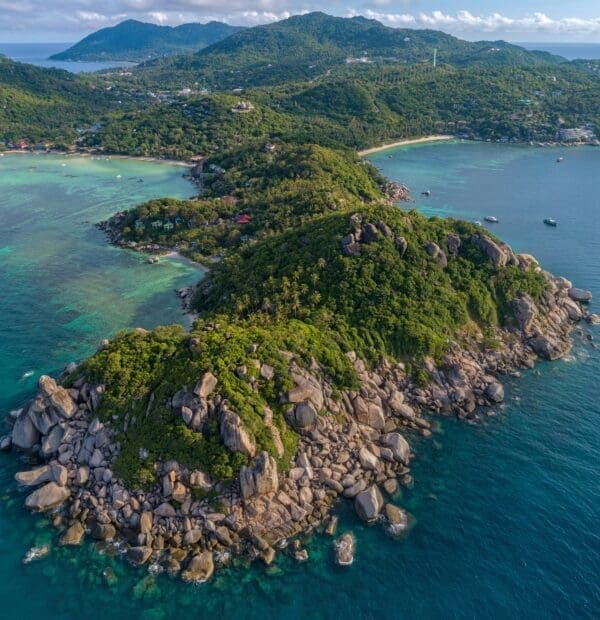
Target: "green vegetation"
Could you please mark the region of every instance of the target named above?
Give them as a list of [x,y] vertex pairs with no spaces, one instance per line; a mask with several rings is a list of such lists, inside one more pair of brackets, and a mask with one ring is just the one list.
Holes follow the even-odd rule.
[[[83,78],[0,60],[0,135],[6,142],[23,138],[69,143],[79,134],[79,145],[118,153],[186,158],[202,154],[201,195],[197,200],[154,200],[110,219],[110,229],[122,243],[174,245],[199,262],[218,257],[193,300],[200,317],[190,334],[175,326],[123,334],[82,366],[89,380],[107,385],[99,414],[118,430],[122,450],[114,469],[135,487],[152,484],[156,460],[174,459],[226,481],[232,478],[247,459],[224,448],[213,410],[206,430],[194,433],[174,416],[167,401],[183,388],[190,390],[207,370],[218,376],[217,393],[238,416],[257,448],[278,457],[281,468],[289,466],[299,438],[286,422],[280,395],[292,386],[288,371],[290,354],[301,365],[326,375],[335,391],[358,387],[356,374],[345,353],[353,350],[372,365],[382,358],[407,361],[419,385],[429,380],[420,363],[427,356],[440,360],[451,345],[497,347],[497,327],[512,324],[513,300],[522,291],[539,300],[545,286],[543,277],[533,269],[495,266],[471,239],[481,228],[464,222],[428,218],[389,205],[384,180],[370,164],[358,160],[354,149],[390,140],[444,131],[485,139],[552,140],[560,127],[599,122],[600,80],[592,65],[581,66],[506,44],[466,43],[438,32],[393,30],[363,18],[346,20],[313,13],[268,26],[245,30],[196,54],[148,63],[128,77],[114,74]],[[284,448],[281,456],[264,414],[269,407]],[[102,124],[98,131],[76,134],[77,127],[94,122]],[[440,66],[434,71],[429,60],[433,46],[439,49]],[[263,363],[274,368],[274,379],[264,379],[258,370]],[[202,85],[217,86],[221,92],[201,95]],[[195,87],[192,96],[175,94],[183,86]],[[368,51],[368,62],[345,62]]]
[[147,63],[136,72],[141,78],[166,85],[178,85],[192,75],[200,76],[210,88],[227,88],[265,86],[313,79],[345,63],[383,62],[399,65],[431,63],[435,47],[441,61],[458,67],[471,66],[485,67],[536,64],[561,64],[565,59],[541,52],[529,52],[520,47],[502,42],[467,42],[437,31],[389,28],[376,21],[358,17],[348,19],[330,16],[323,13],[312,13],[241,31],[195,54],[163,59]]
[[[210,158],[205,164],[204,184],[205,190],[203,199],[185,201],[170,199],[154,200],[137,207],[115,221],[122,232],[123,240],[141,243],[154,243],[177,248],[190,257],[202,261],[211,256],[272,235],[291,227],[299,225],[318,214],[361,206],[362,201],[370,202],[381,198],[379,185],[382,181],[376,169],[367,164],[356,165],[353,155],[332,151],[316,145],[294,146],[279,143],[273,152],[266,150],[263,144],[254,144]],[[241,214],[247,216],[249,221],[238,219]]]
[[[197,201],[155,200],[126,213],[120,224],[125,235],[141,235],[143,241],[186,242],[196,239],[198,253],[218,250],[224,255],[203,281],[193,301],[201,316],[189,334],[176,327],[120,335],[108,348],[85,362],[84,370],[91,380],[108,385],[100,414],[120,430],[123,449],[115,468],[132,484],[143,485],[153,481],[153,461],[173,458],[227,481],[247,459],[230,452],[221,443],[214,415],[205,433],[192,433],[180,419],[175,419],[166,401],[182,388],[192,389],[204,372],[211,371],[218,377],[217,391],[237,414],[259,449],[277,455],[272,435],[264,420],[264,408],[270,408],[285,448],[279,467],[288,467],[298,439],[286,422],[279,394],[293,387],[288,371],[289,352],[307,369],[316,362],[338,391],[357,387],[356,374],[345,353],[352,350],[372,364],[384,357],[410,362],[419,383],[428,380],[418,363],[427,355],[440,360],[450,344],[491,346],[496,326],[511,324],[513,299],[522,290],[539,299],[545,287],[542,275],[513,266],[498,268],[469,239],[482,229],[469,223],[421,216],[386,204],[379,186],[382,180],[372,167],[357,161],[353,154],[312,145],[277,145],[274,152],[247,148],[220,154],[208,160],[218,171],[206,176],[207,198]],[[359,254],[344,256],[341,239],[370,223],[377,227],[373,238],[361,241]],[[241,210],[252,215],[252,239],[237,243],[232,215]],[[182,226],[171,231],[152,233],[152,221],[182,217]],[[431,241],[447,252],[448,264],[426,251]],[[274,367],[275,380],[264,380],[259,372],[262,363]],[[461,243],[456,257],[447,250],[449,236]],[[396,243],[402,236],[408,248],[403,254]],[[225,193],[238,202],[226,204],[219,196]],[[148,460],[139,459],[141,447],[149,452]]]
[[30,65],[13,62],[0,55],[0,143],[17,142],[22,139],[26,139],[32,144],[39,142],[48,142],[66,146],[73,143],[77,135],[76,128],[87,128],[98,120],[100,116],[117,107],[116,103],[103,91],[80,78],[64,71],[41,69]]
[[[466,42],[438,32],[393,29],[363,18],[343,19],[315,13],[272,24],[243,30],[195,54],[175,56],[148,62],[131,71],[81,77],[4,61],[0,62],[0,141],[43,141],[126,154],[187,159],[197,155],[208,156],[260,140],[359,149],[392,140],[443,132],[479,139],[529,141],[554,141],[560,128],[592,123],[599,129],[600,74],[594,61],[568,62],[564,59],[500,42]],[[438,68],[432,69],[432,49],[438,49]],[[99,131],[74,132],[99,123]],[[241,102],[250,102],[251,109],[238,109]],[[120,40],[118,28],[108,30]]]
[[205,24],[193,23],[181,25],[177,27],[163,26],[131,20],[127,20],[115,26],[103,29],[91,34],[70,48],[51,57],[56,60],[93,61],[124,61],[139,62],[158,57],[190,51],[197,51],[227,37],[240,30],[240,28],[217,22]]

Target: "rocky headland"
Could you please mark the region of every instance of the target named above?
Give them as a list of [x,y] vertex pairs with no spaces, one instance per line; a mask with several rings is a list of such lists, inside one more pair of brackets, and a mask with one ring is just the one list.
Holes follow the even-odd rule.
[[[286,421],[301,437],[290,469],[278,472],[277,458],[258,448],[237,414],[219,393],[220,378],[209,372],[199,377],[195,385],[175,386],[166,406],[193,432],[202,433],[211,418],[216,420],[221,440],[227,448],[249,458],[233,484],[227,485],[173,460],[154,464],[158,483],[148,490],[130,489],[112,468],[121,448],[115,427],[100,421],[98,411],[107,386],[89,383],[74,364],[65,371],[64,378],[71,377],[68,389],[48,376],[41,377],[36,397],[8,417],[13,430],[0,441],[1,448],[23,451],[39,460],[35,468],[16,474],[18,483],[31,489],[24,503],[29,510],[48,512],[61,532],[61,545],[78,545],[87,534],[92,540],[119,542],[131,564],[159,563],[169,573],[189,582],[205,582],[218,567],[230,564],[234,557],[259,558],[269,565],[281,548],[303,562],[308,556],[296,537],[322,526],[334,536],[338,519],[330,511],[340,497],[352,502],[359,517],[366,522],[383,522],[395,535],[407,530],[409,516],[391,501],[399,485],[411,485],[411,441],[416,435],[431,436],[431,418],[436,414],[478,419],[483,408],[503,402],[505,392],[499,377],[534,365],[536,358],[555,360],[570,351],[572,327],[587,315],[582,306],[590,297],[563,278],[544,273],[547,288],[538,304],[525,293],[514,300],[516,326],[496,332],[501,345],[492,351],[452,345],[439,363],[428,357],[423,362],[431,381],[426,385],[417,385],[403,363],[382,361],[372,369],[351,350],[346,355],[359,377],[358,389],[337,391],[315,360],[308,368],[290,352],[287,371],[294,387],[278,395],[285,408]],[[516,254],[482,234],[475,241],[497,265],[511,260],[525,269],[531,265],[533,258]],[[340,565],[352,563],[355,541],[347,533],[334,544]],[[251,352],[262,380],[273,381],[275,370],[263,362],[258,344]],[[262,412],[277,451],[283,455],[283,446],[269,408]],[[456,239],[448,238],[446,248],[428,247],[426,252],[442,261],[456,249]],[[358,240],[342,240],[343,250],[373,232],[364,226]]]

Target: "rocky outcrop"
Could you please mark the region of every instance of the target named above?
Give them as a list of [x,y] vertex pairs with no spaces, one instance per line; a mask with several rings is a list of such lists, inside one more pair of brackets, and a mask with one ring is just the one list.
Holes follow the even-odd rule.
[[379,516],[384,505],[384,501],[380,491],[376,485],[372,485],[366,490],[358,494],[355,498],[355,509],[359,517],[366,522],[372,522]]
[[263,451],[256,460],[254,467],[250,467],[242,466],[240,473],[240,482],[242,498],[246,500],[250,498],[276,492],[279,485],[277,464],[274,458],[267,453]]
[[251,458],[256,454],[256,447],[254,441],[244,427],[238,414],[228,410],[225,406],[222,406],[219,413],[219,429],[221,438],[225,446],[230,450],[234,452],[239,452]]
[[571,287],[568,292],[569,297],[574,301],[581,303],[588,303],[592,301],[593,296],[591,292],[580,288]]
[[186,569],[182,573],[182,579],[188,583],[203,583],[209,580],[214,572],[214,562],[213,555],[210,551],[206,551],[194,556],[194,557],[190,560]]
[[496,242],[486,235],[478,233],[473,235],[470,240],[472,244],[481,249],[487,257],[491,260],[495,267],[503,267],[509,264],[518,264],[517,260],[509,246],[500,242]]
[[47,465],[36,468],[35,469],[16,473],[15,475],[15,480],[20,484],[24,486],[36,486],[52,480],[52,475],[51,468]]
[[[398,487],[412,485],[410,443],[415,435],[431,436],[430,414],[452,415],[477,420],[482,416],[481,407],[501,402],[505,395],[499,376],[532,366],[537,356],[552,359],[564,354],[570,345],[569,332],[577,319],[593,317],[568,295],[572,284],[545,273],[547,288],[537,300],[521,293],[513,303],[516,320],[510,328],[492,331],[499,345],[491,350],[481,341],[468,350],[452,343],[442,361],[425,358],[420,364],[430,383],[420,386],[403,363],[383,360],[371,368],[351,350],[346,356],[358,378],[353,390],[339,390],[316,360],[304,361],[287,352],[280,352],[288,364],[287,391],[278,394],[279,403],[263,407],[260,433],[255,438],[218,392],[219,377],[205,372],[193,387],[184,387],[163,403],[192,430],[208,435],[216,428],[226,447],[252,460],[264,442],[275,447],[272,456],[261,450],[256,459],[242,469],[233,485],[223,485],[201,471],[173,461],[151,463],[158,483],[144,492],[126,487],[113,469],[120,447],[114,435],[120,430],[135,432],[136,419],[128,413],[114,430],[96,417],[104,389],[79,379],[67,390],[45,379],[35,399],[9,417],[15,424],[5,442],[41,458],[41,464],[15,477],[21,485],[43,485],[26,499],[32,510],[58,509],[55,521],[70,524],[60,540],[64,544],[79,544],[86,529],[93,539],[126,541],[128,560],[137,565],[156,561],[169,572],[194,582],[207,580],[215,569],[228,563],[232,554],[243,554],[271,565],[281,542],[328,521],[333,503],[342,498],[353,500],[359,517],[366,521],[380,521],[393,534],[404,535],[409,529],[409,517],[402,508],[384,503],[380,486],[393,501],[399,501]],[[283,372],[278,364],[271,366],[253,358],[241,361],[236,375],[254,389]],[[289,471],[279,472],[276,459],[283,457],[286,437],[281,414],[297,435],[298,447]],[[345,536],[335,543],[338,561],[351,561],[355,548]],[[462,248],[453,238],[440,242],[450,260]],[[295,542],[284,552],[303,562],[309,554]],[[380,221],[374,234],[383,243],[393,231]],[[362,238],[364,222],[356,220],[354,229]],[[140,461],[149,460],[149,450],[139,448]],[[261,349],[256,343],[245,351],[251,356]],[[518,258],[520,268],[529,269],[532,263]],[[156,401],[151,394],[146,416]]]
[[12,444],[17,448],[27,451],[32,450],[38,443],[40,439],[40,433],[31,420],[27,412],[22,411],[16,420],[11,434]]
[[346,533],[334,542],[334,548],[336,557],[336,561],[339,566],[348,566],[352,564],[354,560],[355,550],[355,540],[352,533]]
[[513,302],[513,307],[516,321],[519,328],[525,335],[531,335],[534,323],[539,314],[539,311],[533,299],[528,295],[522,292]]
[[443,269],[444,269],[448,266],[448,262],[446,254],[443,251],[435,242],[429,241],[425,247],[427,254],[431,257],[438,260]]
[[211,395],[215,389],[218,383],[218,380],[212,373],[208,372],[203,375],[203,376],[194,389],[194,393],[200,398],[205,399]]
[[75,521],[63,534],[60,539],[60,546],[75,546],[80,544],[85,534],[85,530],[83,526],[80,521]]
[[54,482],[49,482],[29,495],[26,499],[25,503],[26,507],[34,511],[46,511],[56,507],[62,504],[70,497],[71,493],[67,487],[61,486]]

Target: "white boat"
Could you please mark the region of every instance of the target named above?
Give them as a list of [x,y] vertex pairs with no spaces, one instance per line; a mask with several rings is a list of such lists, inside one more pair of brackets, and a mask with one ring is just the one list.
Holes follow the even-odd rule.
[[487,222],[490,223],[499,223],[499,219],[494,216],[487,216],[483,219]]

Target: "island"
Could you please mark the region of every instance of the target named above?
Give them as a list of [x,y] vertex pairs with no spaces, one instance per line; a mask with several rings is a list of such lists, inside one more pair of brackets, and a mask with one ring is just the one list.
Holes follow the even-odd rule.
[[[598,129],[599,76],[587,65],[501,43],[461,41],[442,33],[393,29],[363,18],[342,19],[315,13],[240,31],[196,53],[152,60],[130,71],[76,77],[0,59],[0,139],[9,152],[56,149],[82,154],[171,158],[188,161],[199,194],[193,200],[155,199],[99,223],[111,242],[126,250],[157,254],[176,251],[208,268],[200,285],[181,294],[195,321],[189,332],[179,325],[129,331],[103,341],[90,359],[73,361],[59,377],[42,376],[35,396],[8,416],[11,426],[0,447],[26,453],[33,464],[15,477],[27,489],[26,508],[51,514],[63,545],[79,545],[86,534],[93,540],[124,548],[132,565],[155,564],[193,584],[208,580],[215,570],[246,558],[271,564],[279,551],[307,561],[302,535],[317,528],[337,537],[336,503],[350,500],[362,521],[380,523],[395,535],[405,535],[412,520],[397,498],[398,486],[411,486],[415,442],[431,437],[435,416],[453,416],[474,422],[505,399],[502,378],[533,367],[537,360],[558,360],[570,350],[572,329],[579,321],[599,322],[588,309],[592,294],[545,270],[532,255],[518,253],[482,226],[454,219],[428,218],[411,207],[409,188],[384,178],[358,152],[414,138],[448,136],[504,142],[594,142]],[[339,565],[352,564],[356,541],[346,532],[334,542]]]
[[[38,465],[15,475],[19,483],[31,488],[24,504],[33,511],[51,511],[63,545],[78,545],[86,533],[95,541],[123,541],[131,564],[157,563],[187,582],[203,582],[239,557],[271,563],[280,549],[303,562],[309,558],[300,536],[317,527],[335,536],[337,519],[331,512],[337,501],[351,501],[364,522],[380,521],[398,536],[410,527],[410,517],[393,499],[399,485],[412,485],[413,439],[430,436],[434,415],[478,420],[484,408],[504,401],[503,375],[534,366],[535,359],[556,360],[570,350],[572,326],[590,314],[584,308],[590,297],[566,280],[543,271],[532,256],[519,254],[478,225],[430,217],[395,206],[388,183],[372,166],[353,155],[318,146],[278,144],[275,148],[254,146],[222,154],[207,162],[206,196],[192,201],[155,201],[116,216],[105,226],[116,243],[183,243],[192,255],[216,258],[189,303],[199,316],[190,332],[177,325],[129,332],[102,342],[95,356],[67,368],[58,381],[45,375],[33,400],[10,414],[15,426],[0,443],[37,457]],[[355,542],[347,533],[334,544],[340,565],[352,563]]]

